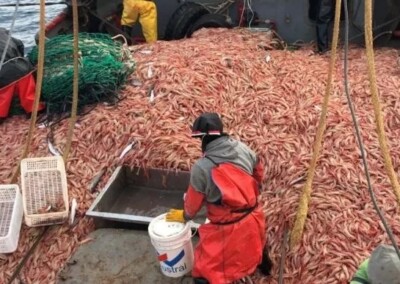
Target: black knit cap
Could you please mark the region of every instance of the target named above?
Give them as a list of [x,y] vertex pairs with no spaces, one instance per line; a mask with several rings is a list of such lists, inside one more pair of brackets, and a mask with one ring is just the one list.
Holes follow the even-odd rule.
[[203,113],[196,119],[193,125],[192,130],[192,137],[202,137],[205,135],[215,136],[219,136],[223,135],[223,124],[221,119],[217,113]]

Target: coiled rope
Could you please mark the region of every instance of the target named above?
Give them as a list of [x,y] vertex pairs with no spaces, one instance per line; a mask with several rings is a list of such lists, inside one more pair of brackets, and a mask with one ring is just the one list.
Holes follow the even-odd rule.
[[[376,125],[376,130],[378,134],[378,138],[384,161],[386,171],[390,179],[392,187],[398,203],[400,206],[400,187],[395,173],[393,167],[384,130],[383,121],[376,80],[373,45],[372,20],[372,0],[366,0],[365,5],[365,16],[364,20],[366,48],[369,78]],[[329,98],[333,67],[334,66],[330,65],[328,79],[327,92],[325,96],[314,148],[313,158],[309,169],[307,181],[303,189],[293,230],[291,234],[291,249],[299,242],[304,229],[304,225],[308,210],[308,206],[311,194],[311,186],[316,166],[316,162],[322,141],[322,137],[326,122],[326,112]],[[357,120],[348,90],[347,65],[348,39],[348,12],[347,3],[345,3],[346,21],[345,61],[345,90],[354,125],[356,130],[356,134],[361,153],[362,158],[369,191],[376,211],[397,253],[400,259],[400,252],[391,230],[377,204],[375,196],[372,188],[363,144],[358,126]],[[340,15],[340,11],[341,1],[339,0],[336,4],[334,32],[332,47],[331,64],[336,56],[337,38],[339,29],[338,22]]]
[[387,222],[377,203],[376,197],[372,188],[368,166],[366,158],[364,145],[361,134],[359,129],[358,120],[356,116],[353,104],[351,98],[349,89],[348,78],[348,56],[349,34],[349,21],[347,1],[344,1],[345,25],[345,36],[344,59],[344,80],[345,92],[348,104],[351,114],[353,122],[355,128],[356,136],[362,158],[365,175],[366,177],[368,190],[370,195],[375,209],[394,247],[399,258],[400,258],[400,252],[397,244],[394,238],[392,231]]
[[378,95],[378,90],[376,80],[376,76],[373,45],[372,20],[372,0],[365,0],[365,15],[364,19],[365,35],[366,51],[368,67],[368,73],[373,106],[375,116],[376,130],[378,134],[378,139],[384,160],[385,168],[390,180],[395,195],[397,199],[398,204],[400,207],[400,186],[397,179],[396,174],[394,170],[388,146],[384,128],[383,120],[383,116],[381,111],[381,107]]
[[[26,143],[22,153],[21,160],[27,157],[32,139],[35,127],[37,117],[37,113],[40,100],[44,69],[44,63],[45,41],[45,1],[41,0],[40,4],[39,37],[39,43],[38,62],[36,84],[34,105],[30,122],[30,126],[28,131]],[[17,181],[20,171],[20,162],[18,162],[16,169],[13,174],[11,179],[11,183],[15,183]]]
[[316,137],[314,144],[314,149],[312,158],[308,172],[306,181],[299,203],[295,222],[290,237],[290,248],[293,248],[299,241],[303,233],[305,221],[307,216],[309,203],[311,196],[311,188],[315,172],[317,162],[322,143],[323,136],[326,126],[327,111],[332,87],[333,71],[336,60],[337,46],[339,37],[341,6],[341,0],[336,1],[334,28],[331,55],[326,89],[324,98],[318,127]]
[[78,88],[79,80],[78,82],[79,72],[79,68],[78,64],[79,56],[79,35],[78,14],[78,10],[76,0],[72,0],[73,20],[73,29],[74,41],[73,39],[74,48],[73,67],[74,65],[73,86],[73,98],[71,114],[66,144],[63,156],[65,164],[67,161],[70,150],[72,139],[74,127],[77,119],[78,95]]
[[[38,64],[38,68],[35,97],[34,106],[27,140],[22,157],[22,159],[26,157],[29,150],[29,146],[31,142],[35,126],[40,98],[42,82],[43,80],[44,58],[45,44],[45,0],[41,0],[40,5],[40,22],[39,41]],[[73,129],[75,124],[78,98],[78,17],[77,0],[72,0],[73,12],[74,51],[74,70],[73,93],[73,101],[72,110],[69,128],[67,136],[66,147],[63,158],[64,158],[64,163],[66,163],[68,156],[72,139]],[[35,250],[41,240],[49,230],[50,226],[46,226],[36,238],[34,243],[24,256],[7,283],[11,284],[16,278],[30,256]],[[20,169],[20,164],[19,162],[12,178],[12,183],[16,182]]]

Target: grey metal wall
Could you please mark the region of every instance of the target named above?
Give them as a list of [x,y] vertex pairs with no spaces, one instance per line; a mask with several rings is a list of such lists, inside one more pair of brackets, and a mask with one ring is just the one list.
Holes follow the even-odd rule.
[[[282,38],[289,43],[300,41],[308,42],[315,40],[315,24],[308,18],[309,0],[252,0],[252,7],[262,21],[270,20],[276,23],[277,31]],[[353,42],[363,43],[364,17],[364,0],[349,0],[350,23],[350,38],[353,38]],[[400,0],[380,0],[374,2],[374,28],[400,15]],[[183,1],[173,0],[154,0],[157,6],[158,20],[158,31],[160,40],[164,37],[165,29],[170,18],[173,13]],[[122,0],[108,1],[110,0],[97,0],[97,11],[100,16],[104,17],[112,13],[116,10],[117,5],[122,3]],[[400,20],[396,20],[376,30],[375,35],[389,30],[393,30],[398,24]],[[229,10],[229,15],[236,24],[239,22],[237,11],[237,4],[233,4]],[[219,0],[191,0],[191,1],[203,4],[215,2]],[[141,28],[139,23],[134,28],[134,33],[141,36]]]
[[[253,10],[257,12],[261,20],[269,19],[276,22],[277,30],[280,36],[290,44],[298,40],[308,42],[316,39],[315,27],[315,23],[308,18],[309,0],[253,0],[252,3]],[[395,18],[400,16],[400,0],[381,0],[374,1],[373,10],[374,19],[373,23],[375,36],[387,31],[391,31],[397,27],[399,20]],[[350,19],[349,36],[353,43],[364,43],[363,33],[364,29],[364,0],[348,0],[349,15]],[[238,21],[235,10],[232,7],[231,14],[236,21]],[[376,42],[388,40],[389,35]],[[341,33],[342,38],[345,35]],[[343,28],[344,22],[341,23]]]
[[260,20],[270,20],[275,22],[279,35],[286,41],[291,43],[299,40],[306,41],[314,40],[315,36],[315,28],[313,22],[308,17],[309,0],[252,0],[252,9],[257,12]]

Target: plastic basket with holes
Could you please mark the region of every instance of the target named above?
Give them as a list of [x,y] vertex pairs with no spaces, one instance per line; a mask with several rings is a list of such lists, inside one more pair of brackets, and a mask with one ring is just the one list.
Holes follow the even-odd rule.
[[19,238],[22,221],[23,214],[23,210],[21,194],[18,185],[11,184],[9,185],[0,185],[0,253],[12,253],[17,249]]
[[51,225],[64,223],[68,219],[69,207],[66,174],[63,160],[61,156],[54,157],[32,158],[23,159],[21,162],[21,183],[23,204],[25,220],[26,225],[32,227]]

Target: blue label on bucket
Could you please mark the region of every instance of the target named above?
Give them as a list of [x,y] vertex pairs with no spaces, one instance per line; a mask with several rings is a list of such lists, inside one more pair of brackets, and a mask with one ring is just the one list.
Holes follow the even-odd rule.
[[185,250],[182,250],[179,254],[172,259],[170,260],[164,260],[164,263],[170,267],[172,267],[180,261],[181,261],[181,260],[185,255]]
[[172,267],[178,263],[185,255],[185,251],[183,249],[177,256],[170,260],[164,260],[163,262],[169,266]]
[[[185,250],[182,250],[180,253],[170,260],[166,259],[162,261],[167,266],[161,265],[161,269],[165,272],[170,273],[182,272],[186,270],[187,268],[186,262],[178,266],[174,266],[177,264],[184,258],[185,254]],[[161,255],[158,252],[159,256]]]

